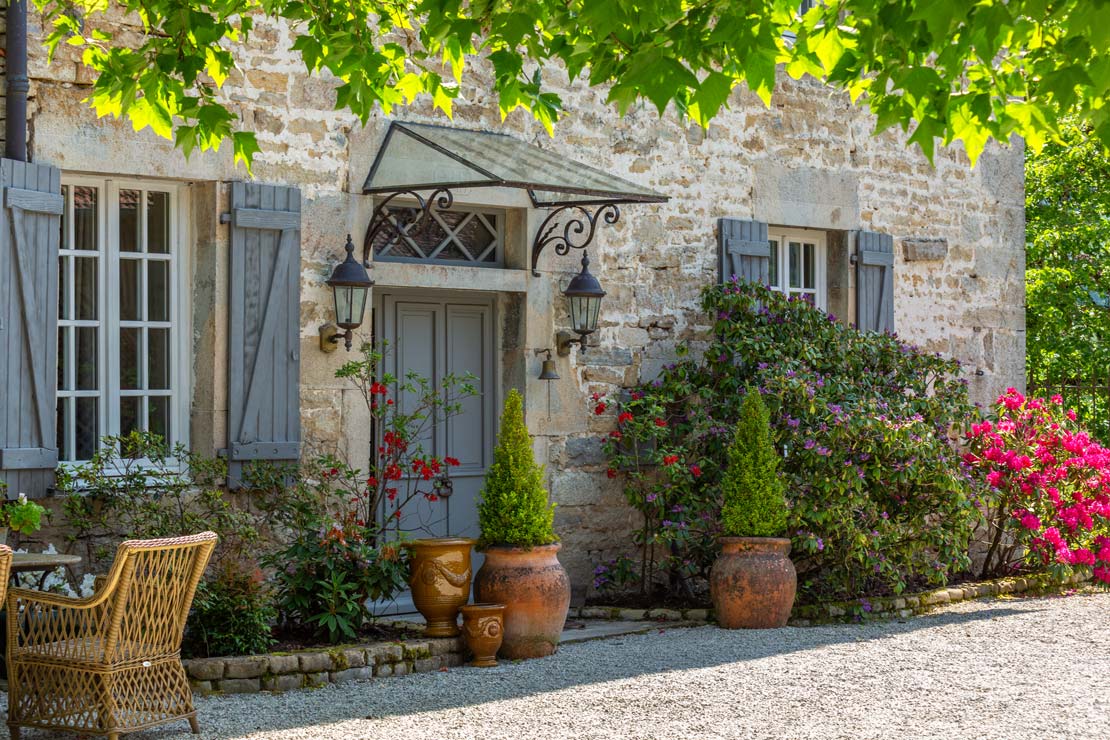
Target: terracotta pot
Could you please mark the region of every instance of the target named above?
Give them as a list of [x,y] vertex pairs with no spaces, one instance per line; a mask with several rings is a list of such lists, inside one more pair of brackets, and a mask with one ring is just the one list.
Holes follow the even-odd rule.
[[791,544],[789,539],[776,538],[726,537],[721,539],[722,552],[713,565],[710,576],[710,589],[719,625],[726,629],[749,628],[774,628],[786,625],[794,602],[797,583],[796,571],[788,556]]
[[504,639],[498,655],[510,659],[534,658],[550,655],[556,651],[566,619],[571,594],[569,577],[556,557],[561,545],[553,544],[528,549],[509,547],[492,547],[484,551],[485,561],[474,580],[476,601],[505,604]]
[[425,633],[427,637],[453,637],[459,635],[457,620],[459,608],[469,600],[472,576],[471,567],[471,548],[476,541],[468,538],[432,538],[415,540],[406,544],[412,551],[410,586],[414,605],[426,619],[427,625]]
[[477,667],[491,667],[497,665],[496,656],[504,638],[504,628],[503,621],[505,609],[505,604],[495,604],[479,603],[460,607],[463,617],[462,631],[473,657],[469,665]]

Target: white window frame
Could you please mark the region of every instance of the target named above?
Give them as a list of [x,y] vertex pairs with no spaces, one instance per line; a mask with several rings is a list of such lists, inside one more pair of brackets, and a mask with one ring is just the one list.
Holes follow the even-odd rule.
[[[779,244],[776,269],[777,283],[770,286],[774,290],[789,295],[809,294],[814,296],[814,305],[822,310],[827,310],[827,258],[828,252],[826,232],[820,230],[782,227],[768,227],[768,241],[775,241]],[[788,241],[795,241],[814,244],[814,290],[788,288],[789,251],[785,246]]]
[[[97,237],[101,249],[97,250],[98,332],[97,391],[76,391],[74,382],[68,383],[74,390],[58,390],[58,399],[74,397],[99,397],[102,403],[98,417],[98,438],[120,434],[120,402],[124,395],[143,395],[142,391],[122,391],[120,387],[119,332],[122,324],[153,326],[155,322],[121,322],[119,299],[119,190],[141,190],[141,206],[138,210],[140,234],[145,255],[147,236],[146,191],[169,193],[169,232],[173,241],[169,258],[172,290],[169,321],[155,323],[170,329],[170,429],[173,444],[189,445],[190,403],[192,390],[191,355],[191,294],[189,288],[189,267],[191,263],[191,241],[188,226],[189,190],[186,184],[166,180],[105,177],[86,175],[63,175],[61,184],[68,187],[65,204],[67,232],[63,245],[73,243],[75,226],[72,207],[75,186],[98,188]],[[75,429],[70,429],[66,447],[76,454]],[[61,255],[92,256],[93,252],[86,250],[63,250]],[[75,331],[69,333],[69,358],[75,358]],[[60,326],[87,326],[92,322],[60,320]],[[72,305],[75,287],[72,277],[66,283]],[[58,465],[75,466],[88,460],[62,460]],[[146,271],[142,270],[143,292],[140,300],[146,301]],[[75,363],[71,361],[66,373],[76,373]]]

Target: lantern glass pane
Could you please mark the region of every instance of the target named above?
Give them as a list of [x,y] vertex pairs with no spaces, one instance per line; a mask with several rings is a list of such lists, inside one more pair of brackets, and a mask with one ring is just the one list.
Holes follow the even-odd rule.
[[367,300],[369,293],[369,289],[365,287],[353,288],[354,294],[352,300],[352,318],[354,326],[361,325],[363,322]]
[[579,296],[573,296],[569,298],[569,305],[571,324],[572,330],[579,333],[586,329],[586,298]]
[[337,286],[334,288],[335,294],[336,322],[341,328],[353,328],[361,325],[363,312],[365,306],[367,290],[363,288],[351,286]]
[[599,322],[599,317],[601,302],[601,297],[591,297],[587,299],[587,324],[586,328],[592,331],[597,329]]

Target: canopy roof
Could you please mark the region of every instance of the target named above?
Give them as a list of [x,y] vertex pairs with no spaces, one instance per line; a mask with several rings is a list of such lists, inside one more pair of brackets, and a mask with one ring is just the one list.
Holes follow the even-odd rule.
[[474,187],[504,187],[526,189],[535,207],[613,203],[655,203],[668,201],[668,197],[615,176],[504,134],[444,127],[439,125],[392,121],[364,185],[364,193],[390,193],[400,191]]

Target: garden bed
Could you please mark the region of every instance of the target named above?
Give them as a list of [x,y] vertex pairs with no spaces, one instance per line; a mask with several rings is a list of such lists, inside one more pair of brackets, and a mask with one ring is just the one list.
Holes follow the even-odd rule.
[[[990,596],[1056,590],[1091,580],[1089,572],[1081,572],[1064,579],[1058,579],[1046,574],[1039,574],[955,585],[917,593],[794,606],[789,625],[801,627],[819,624],[856,621],[864,619],[904,618],[929,611],[936,606]],[[615,606],[594,606],[571,608],[571,618],[590,619],[673,621],[706,623],[713,621],[713,610],[704,608],[668,608],[632,609]]]

